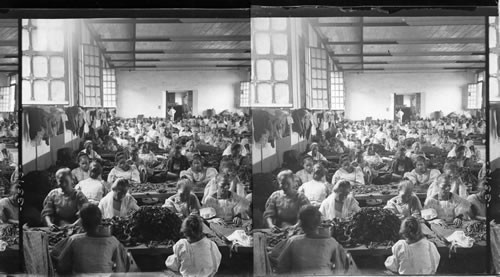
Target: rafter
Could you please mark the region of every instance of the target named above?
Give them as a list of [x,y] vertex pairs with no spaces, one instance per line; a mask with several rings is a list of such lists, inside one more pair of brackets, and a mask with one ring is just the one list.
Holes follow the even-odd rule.
[[[136,50],[134,54],[203,54],[205,53],[210,54],[216,54],[239,53],[250,53],[250,49],[180,49],[176,50]],[[110,54],[127,54],[134,53],[134,51],[127,50],[129,51],[105,51],[105,53]]]
[[484,38],[442,38],[438,39],[432,38],[424,38],[422,39],[413,39],[409,40],[405,39],[385,40],[377,40],[355,41],[328,41],[327,44],[332,45],[354,45],[362,43],[366,45],[394,45],[403,44],[401,45],[409,44],[407,45],[416,44],[480,44],[484,45]]
[[146,37],[124,38],[100,38],[99,40],[103,42],[135,42],[133,41],[140,42],[177,42],[188,41],[186,42],[195,41],[250,41],[250,36],[169,36],[167,37]]

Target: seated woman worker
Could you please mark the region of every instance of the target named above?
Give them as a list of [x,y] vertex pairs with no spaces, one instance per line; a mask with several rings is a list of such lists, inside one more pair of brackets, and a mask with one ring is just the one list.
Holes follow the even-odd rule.
[[298,192],[305,195],[313,206],[319,207],[323,201],[327,198],[330,193],[330,189],[327,183],[323,181],[325,175],[325,169],[321,163],[319,163],[314,165],[313,170],[313,180],[303,184],[299,187]]
[[84,180],[89,178],[89,168],[90,160],[89,156],[85,153],[80,152],[78,155],[77,160],[79,167],[76,168],[71,171],[72,174],[77,183]]
[[352,162],[350,155],[343,155],[340,160],[341,167],[335,172],[332,178],[332,184],[336,184],[338,181],[342,180],[349,181],[353,185],[365,185],[364,175],[362,169],[356,165],[358,164]]
[[0,224],[2,223],[15,224],[19,224],[19,215],[18,192],[18,185],[14,183],[10,187],[9,196],[4,198],[0,199]]
[[190,166],[189,162],[186,156],[182,155],[181,153],[182,147],[179,145],[177,145],[172,152],[171,156],[167,163],[167,177],[168,179],[172,179],[179,178],[181,172],[188,169]]
[[203,158],[200,155],[196,154],[193,157],[190,168],[180,172],[180,178],[184,177],[190,180],[194,183],[194,187],[205,188],[209,181],[213,179],[218,173],[216,169],[211,167],[205,167]]
[[341,180],[334,186],[333,191],[321,204],[319,210],[325,220],[331,220],[335,218],[346,219],[352,216],[356,213],[361,210],[358,201],[350,194],[351,190],[351,186],[349,182]]
[[139,183],[141,182],[140,178],[140,174],[138,170],[135,166],[130,164],[127,160],[127,156],[122,152],[118,152],[115,157],[115,161],[116,165],[110,172],[108,176],[108,183],[114,183],[117,179],[122,178],[134,183]]
[[406,152],[405,148],[401,147],[396,151],[394,160],[392,162],[390,168],[390,170],[392,174],[392,179],[395,181],[399,181],[403,178],[405,173],[410,172],[414,169],[414,166],[412,161],[410,158],[406,157],[405,152]]
[[119,178],[113,183],[111,187],[111,191],[99,202],[99,208],[101,211],[104,218],[111,218],[116,216],[121,217],[125,217],[139,209],[137,202],[133,196],[128,193],[129,185],[129,181],[125,179]]
[[436,181],[440,191],[425,200],[424,208],[431,208],[436,210],[438,219],[440,219],[449,224],[453,223],[458,226],[462,225],[462,220],[468,217],[470,213],[470,203],[456,194],[451,191],[451,183],[452,181],[450,175],[442,174]]
[[181,218],[185,218],[191,214],[195,214],[199,215],[200,205],[199,201],[195,194],[192,191],[192,187],[193,185],[191,180],[182,178],[177,182],[177,186],[178,192],[170,197],[166,200],[163,206],[178,214]]
[[270,229],[281,228],[297,224],[299,212],[303,207],[310,205],[309,201],[303,194],[299,194],[294,188],[294,182],[295,182],[293,173],[289,170],[279,172],[277,178],[280,188],[280,190],[273,192],[265,204],[265,211],[263,215],[264,219]]
[[242,218],[246,218],[247,216],[246,212],[249,208],[249,204],[246,199],[231,191],[230,192],[231,179],[229,175],[223,173],[216,176],[217,192],[207,198],[204,207],[210,207],[215,209],[217,217],[227,222],[231,221],[239,226],[242,222]]
[[102,159],[100,155],[93,149],[93,142],[90,140],[88,140],[84,142],[84,147],[81,153],[86,153],[91,160],[96,160],[101,161]]
[[428,160],[422,156],[418,156],[415,161],[415,168],[410,172],[404,173],[404,178],[411,181],[416,191],[427,191],[430,186],[438,177],[442,173],[437,169],[428,169]]
[[[229,190],[237,194],[241,197],[246,197],[246,194],[244,184],[240,180],[237,174],[236,166],[230,158],[224,157],[221,162],[219,168],[219,174],[225,174],[229,176],[231,185]],[[205,187],[202,202],[203,205],[206,201],[207,197],[213,195],[217,190],[217,182],[215,177],[209,181]]]
[[389,200],[384,208],[390,210],[395,214],[401,219],[406,217],[413,216],[417,218],[420,218],[422,207],[420,200],[413,192],[413,185],[411,181],[407,180],[403,180],[398,184],[398,188],[399,194],[393,198]]
[[[453,162],[447,162],[443,168],[443,175],[449,176],[450,183],[451,187],[451,191],[459,196],[464,199],[468,198],[468,194],[466,185],[464,184],[460,175],[458,166]],[[439,191],[439,185],[436,179],[430,186],[427,191],[427,198],[428,198],[435,194]]]
[[69,169],[67,168],[62,168],[57,171],[55,175],[56,181],[59,187],[49,192],[44,201],[43,205],[43,209],[41,213],[47,227],[52,227],[68,225],[75,225],[79,223],[78,214],[79,211],[88,200],[82,192],[73,188],[73,178]]
[[93,204],[98,205],[100,200],[107,194],[108,190],[107,184],[106,184],[98,178],[102,175],[102,169],[101,165],[97,162],[92,162],[89,167],[89,178],[81,181],[75,186],[75,190],[80,190],[87,198],[89,202]]
[[101,274],[105,273],[126,272],[129,270],[130,262],[125,247],[113,236],[105,236],[98,231],[102,220],[101,212],[97,206],[89,203],[87,203],[81,208],[80,213],[81,223],[86,233],[73,235],[51,253],[57,262],[57,272],[60,274],[78,274],[97,273]]
[[293,236],[287,240],[285,245],[281,253],[278,258],[277,272],[281,274],[310,275],[344,275],[355,267],[354,263],[342,246],[333,238],[329,235],[324,235],[320,234],[319,229],[321,222],[321,214],[318,209],[312,206],[307,206],[301,210],[299,217],[300,219],[300,225],[305,234]]

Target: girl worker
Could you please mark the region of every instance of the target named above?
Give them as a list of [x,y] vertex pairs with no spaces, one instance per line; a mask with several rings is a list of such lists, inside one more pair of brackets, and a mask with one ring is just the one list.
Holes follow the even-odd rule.
[[57,270],[59,274],[111,273],[116,272],[127,272],[129,268],[130,262],[125,247],[113,236],[104,236],[98,232],[102,219],[102,213],[97,206],[92,204],[86,203],[79,212],[81,220],[85,233],[72,235],[64,244],[63,247],[56,257],[57,261]]
[[182,222],[181,231],[186,238],[185,239],[181,239],[173,246],[173,255],[169,256],[165,263],[168,269],[178,272],[183,276],[211,277],[216,275],[222,256],[216,244],[204,236],[203,231],[203,223],[200,217],[194,215],[190,215]]
[[325,175],[325,168],[319,163],[314,165],[313,170],[313,180],[303,184],[299,187],[298,192],[305,195],[311,203],[311,205],[318,207],[320,206],[322,202],[326,199],[330,192],[330,191],[327,185],[323,180]]
[[319,209],[324,219],[329,220],[336,218],[340,218],[344,219],[350,217],[357,212],[361,210],[358,201],[350,194],[351,186],[349,182],[340,180],[333,188],[333,192],[327,199],[323,201]]
[[439,170],[435,169],[427,169],[428,162],[426,158],[422,156],[416,158],[415,164],[415,168],[410,172],[404,174],[404,178],[409,179],[413,184],[415,189],[421,191],[426,191],[429,187],[437,178],[441,174]]
[[349,155],[343,155],[340,160],[341,167],[336,171],[332,178],[332,184],[336,184],[338,181],[343,180],[349,181],[352,184],[357,184],[364,185],[365,183],[364,179],[364,175],[360,167],[354,166]]
[[164,207],[168,208],[179,215],[183,218],[187,217],[191,214],[199,214],[200,204],[198,198],[192,192],[192,182],[188,179],[180,179],[177,183],[178,192],[170,197],[165,201]]
[[428,275],[435,274],[439,264],[440,259],[440,255],[435,245],[426,239],[422,232],[420,222],[414,217],[409,217],[402,221],[400,233],[403,239],[398,241],[392,248],[393,255],[387,258],[385,265],[388,270],[403,275]]
[[111,187],[111,191],[99,202],[99,208],[102,212],[103,218],[111,218],[115,216],[122,217],[126,217],[131,213],[139,209],[137,202],[134,197],[128,193],[129,181],[125,179],[120,178],[115,181]]
[[297,224],[300,209],[310,204],[309,201],[303,194],[299,194],[294,188],[294,176],[291,170],[280,171],[277,178],[280,188],[280,190],[273,192],[266,202],[265,211],[263,215],[264,219],[267,223],[268,227],[272,229],[276,228],[280,228]]
[[136,167],[128,163],[126,156],[123,152],[118,152],[115,157],[116,166],[111,170],[108,176],[108,183],[114,183],[117,179],[121,178],[131,181],[129,182],[139,183],[141,182],[140,178],[140,174]]
[[301,226],[305,234],[294,236],[288,239],[282,253],[279,256],[277,269],[278,273],[289,274],[312,275],[345,275],[352,266],[350,259],[344,249],[335,239],[330,236],[324,236],[319,233],[319,226],[321,222],[321,214],[318,209],[312,206],[308,206],[301,210],[299,217]]

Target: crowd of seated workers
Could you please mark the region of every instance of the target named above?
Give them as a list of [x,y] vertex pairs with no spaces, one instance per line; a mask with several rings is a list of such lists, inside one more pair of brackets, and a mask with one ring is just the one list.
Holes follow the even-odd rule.
[[[339,244],[318,234],[317,229],[322,220],[348,220],[362,208],[352,188],[390,184],[397,188],[397,194],[381,205],[402,219],[401,233],[402,239],[393,248],[393,255],[386,262],[387,269],[399,274],[435,274],[439,260],[439,255],[435,246],[423,237],[420,225],[424,221],[421,211],[432,209],[437,216],[433,223],[461,227],[466,220],[486,220],[486,202],[484,183],[485,166],[477,146],[484,142],[480,137],[471,137],[477,134],[485,135],[484,122],[472,119],[460,118],[458,119],[423,120],[402,124],[387,121],[371,122],[343,122],[325,132],[319,132],[300,159],[302,167],[293,171],[285,167],[276,175],[279,189],[271,194],[266,203],[263,220],[269,229],[281,229],[291,226],[301,226],[306,234],[289,239],[278,260],[278,272],[307,274],[327,272],[331,274],[331,264],[339,265],[334,271],[343,274],[349,272],[349,260],[345,258],[345,252]],[[310,257],[316,256],[318,249],[322,249],[321,259],[302,259],[304,252]],[[408,259],[408,255],[421,258],[415,260]],[[316,244],[329,245],[325,249]],[[307,212],[308,218],[303,218]]]

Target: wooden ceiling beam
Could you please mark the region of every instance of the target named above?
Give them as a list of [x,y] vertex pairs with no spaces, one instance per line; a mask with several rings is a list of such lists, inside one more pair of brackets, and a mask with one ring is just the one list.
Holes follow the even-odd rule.
[[400,68],[387,68],[381,67],[379,68],[369,68],[359,69],[361,68],[353,69],[345,69],[342,71],[360,71],[358,72],[365,71],[414,71],[427,70],[431,71],[442,70],[483,70],[486,68],[484,67],[434,67],[430,67]]
[[154,59],[156,58],[138,58],[134,59],[112,59],[109,61],[114,62],[157,62],[176,61],[236,61],[251,61],[251,58],[160,58]]
[[15,40],[0,40],[0,46],[8,46],[17,47],[18,45],[18,41],[17,39]]
[[197,66],[189,65],[171,65],[167,66],[149,65],[139,65],[135,66],[114,66],[114,68],[119,69],[128,68],[132,69],[137,68],[153,68],[157,69],[164,68],[250,68],[250,65],[195,65]]
[[[224,19],[224,20],[216,18],[210,19],[212,18],[189,18],[185,19],[173,18],[156,19],[152,18],[139,18],[134,20],[138,24],[199,24],[222,23],[244,23],[246,24],[250,22],[248,18],[247,19],[241,18]],[[129,24],[134,21],[131,19],[123,19],[117,18],[119,19],[92,19],[86,20],[92,24]]]
[[442,38],[438,39],[430,38],[426,39],[424,38],[422,39],[415,39],[409,40],[405,39],[387,40],[376,40],[354,41],[328,41],[327,44],[332,45],[354,45],[358,44],[373,45],[401,45],[424,44],[484,44],[484,38]]
[[[458,21],[456,22],[449,22],[435,23],[421,22],[423,23],[411,22],[410,24],[406,22],[383,22],[371,23],[369,22],[362,25],[364,27],[430,27],[437,26],[435,27],[444,26],[455,26],[459,25],[470,26],[484,26],[484,24],[473,23],[463,22]],[[318,27],[359,27],[361,23],[357,22],[353,22],[351,23],[319,23],[315,25]]]
[[[454,60],[410,60],[408,61],[365,61],[362,63],[367,64],[420,64],[452,64],[457,63],[455,64],[477,63],[485,63],[485,61],[483,60],[462,60],[458,61]],[[359,61],[357,62],[341,62],[338,64],[345,65],[353,65],[360,64],[363,62]]]
[[179,42],[188,41],[186,42],[195,41],[250,41],[251,37],[249,36],[171,36],[167,37],[147,37],[125,38],[99,38],[100,41],[105,42],[164,42]]
[[[440,51],[440,52],[435,51],[423,52],[418,52],[396,53],[392,53],[388,51],[383,53],[363,53],[363,57],[383,57],[388,56],[388,57],[392,56],[396,57],[401,56],[399,57],[414,56],[470,56],[470,55],[474,56],[478,56],[485,55],[485,52],[455,51],[445,52]],[[331,53],[335,57],[361,57],[361,54],[339,54]]]
[[250,49],[180,49],[176,50],[152,50],[120,51],[105,51],[106,54],[128,54],[132,53],[139,54],[218,54],[241,53],[250,53]]

